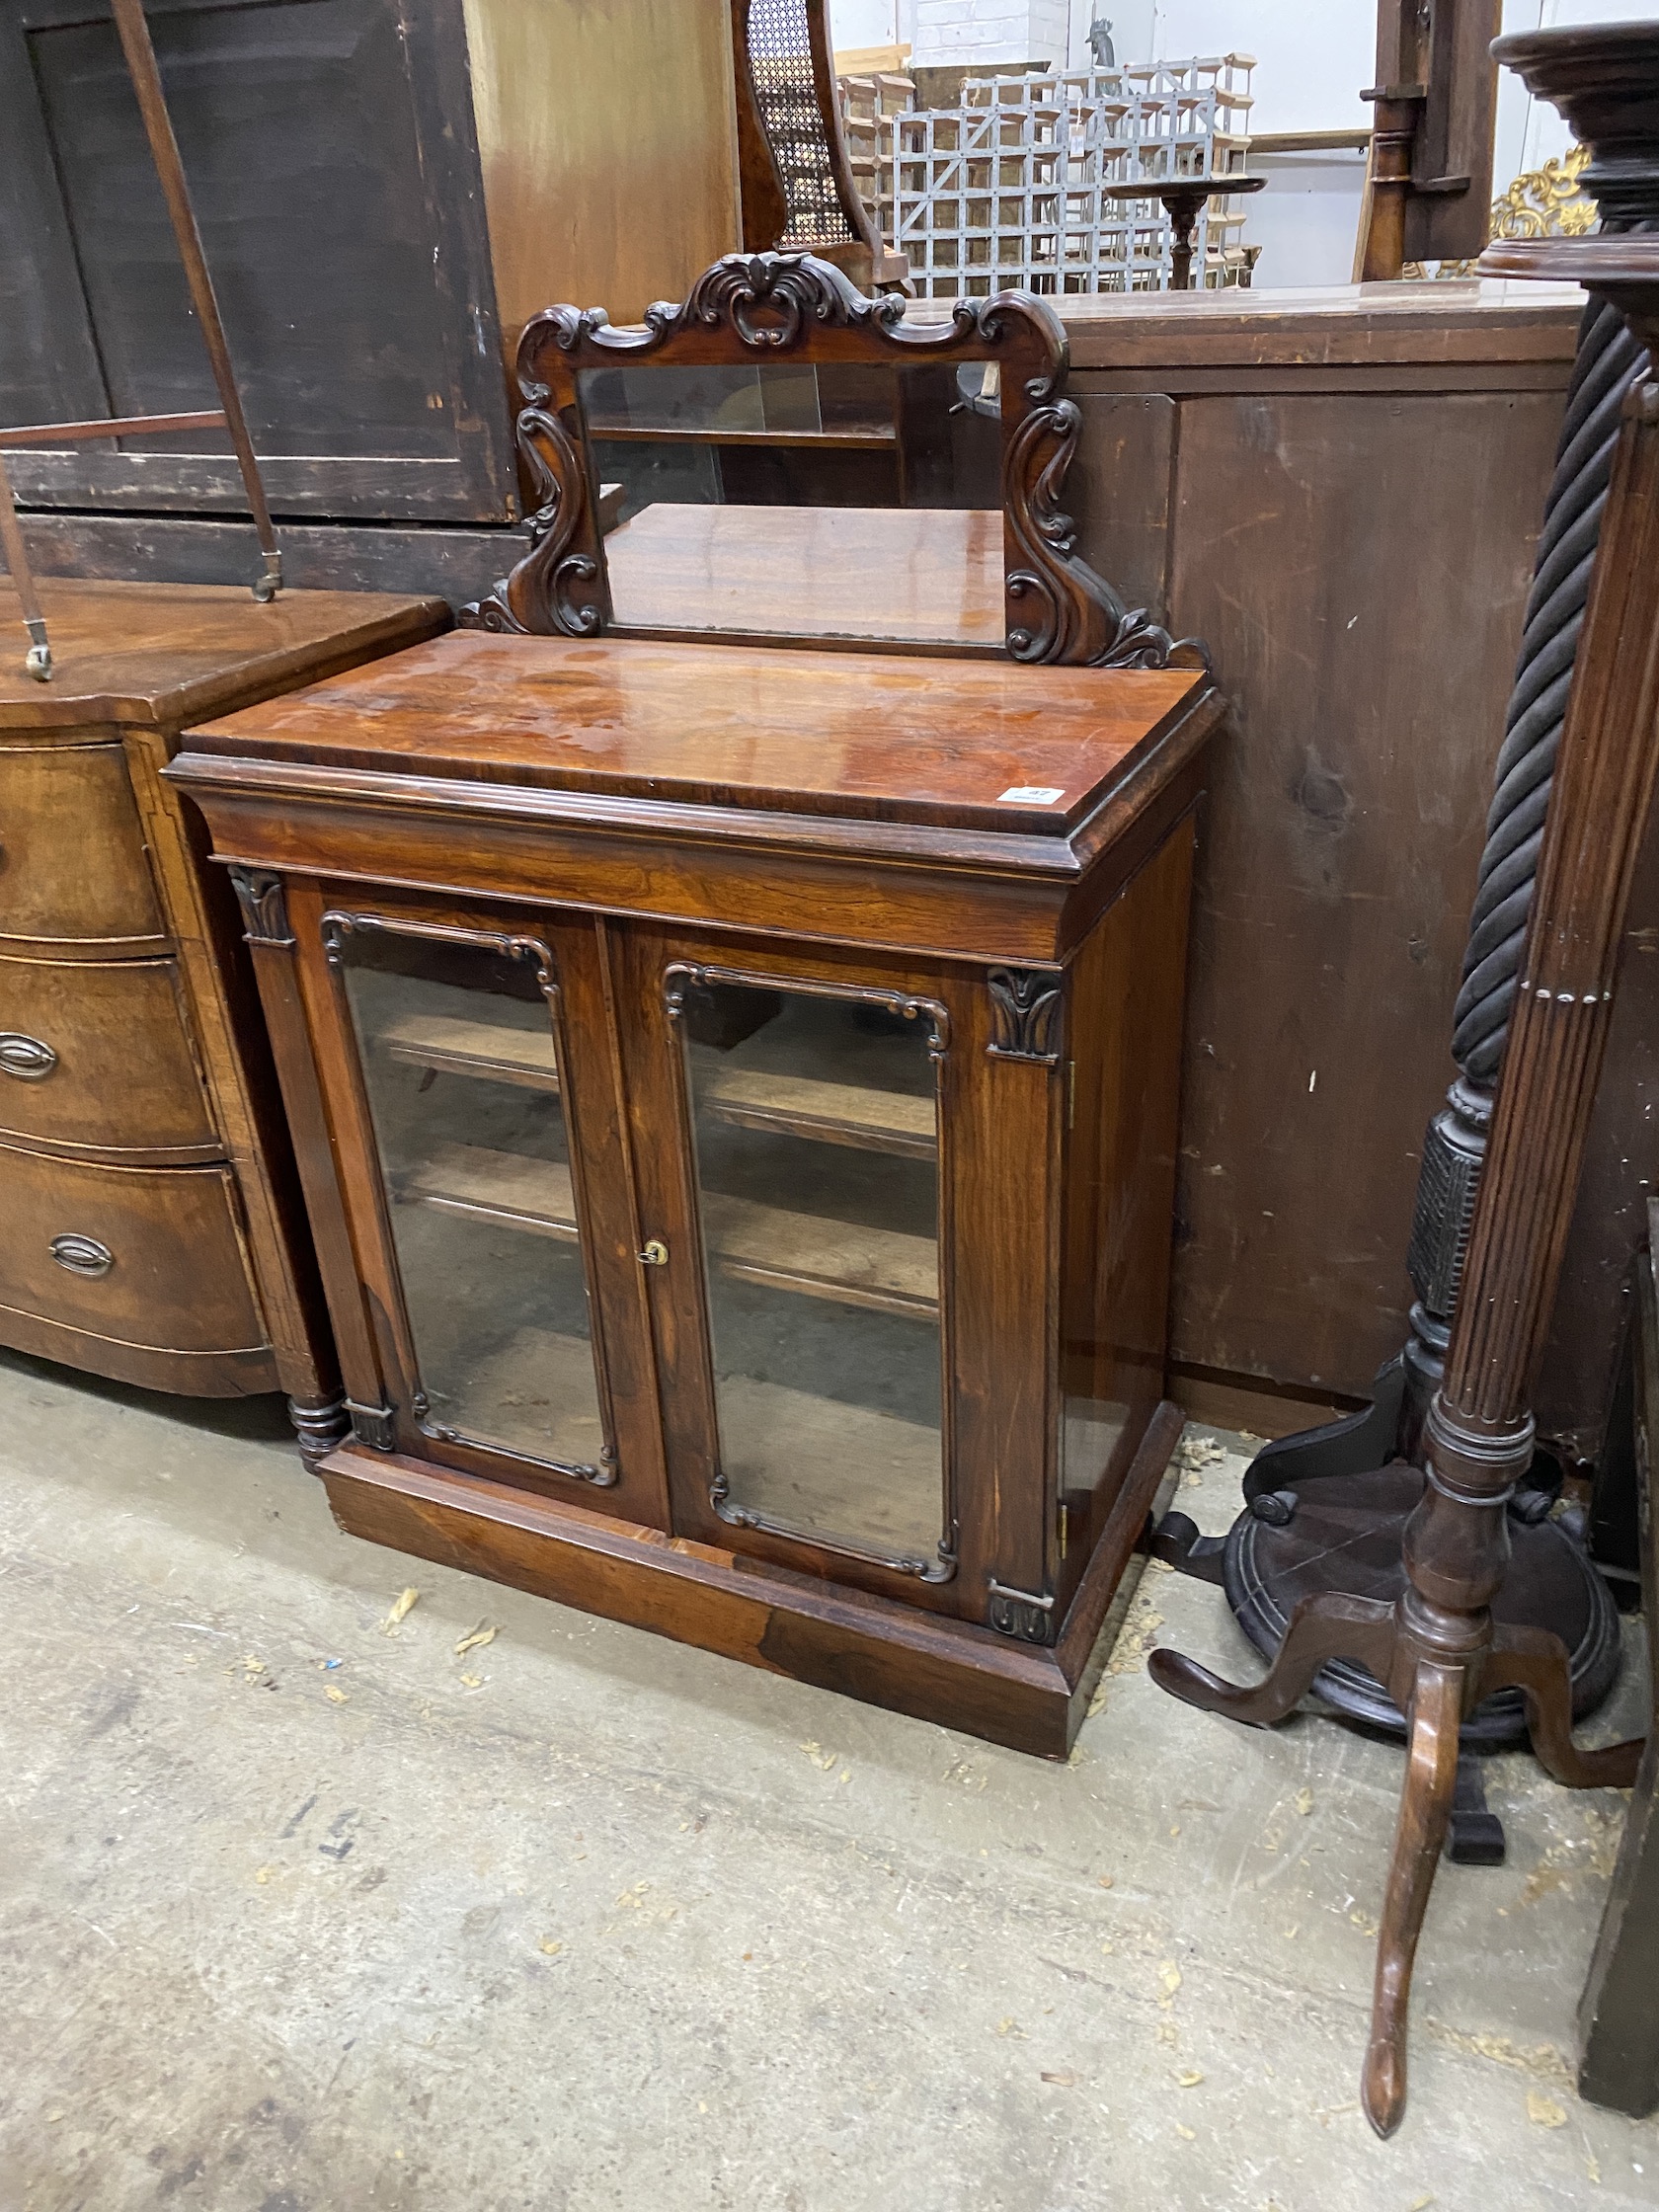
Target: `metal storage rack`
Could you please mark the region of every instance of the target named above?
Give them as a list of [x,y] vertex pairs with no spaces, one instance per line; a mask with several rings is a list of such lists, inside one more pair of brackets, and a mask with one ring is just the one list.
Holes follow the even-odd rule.
[[1253,56],[1232,54],[1120,68],[966,81],[958,109],[922,111],[897,104],[908,91],[908,79],[848,80],[842,89],[861,191],[884,235],[908,258],[919,296],[981,296],[1014,285],[1049,294],[1162,288],[1171,279],[1171,224],[1157,198],[1126,202],[1105,198],[1102,189],[1146,177],[1149,184],[1178,176],[1219,181],[1198,226],[1194,256],[1200,283],[1213,286],[1247,280],[1249,258],[1242,244],[1243,209],[1229,201],[1222,180],[1246,168]]

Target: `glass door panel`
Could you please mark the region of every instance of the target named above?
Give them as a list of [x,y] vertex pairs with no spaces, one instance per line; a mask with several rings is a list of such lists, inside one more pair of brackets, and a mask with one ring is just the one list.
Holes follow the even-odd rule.
[[356,1039],[419,1380],[414,1414],[427,1435],[498,1451],[602,1484],[614,1480],[614,1460],[601,1416],[556,1024],[550,953],[541,942],[424,923],[332,913],[322,923],[328,959],[340,978]]
[[720,1462],[711,1501],[727,1523],[803,1538],[936,1582],[954,1572],[954,1535],[946,1505],[942,1425],[937,1063],[944,1050],[944,1009],[894,994],[789,988],[680,966],[668,971],[669,1002],[682,1035],[714,1373]]

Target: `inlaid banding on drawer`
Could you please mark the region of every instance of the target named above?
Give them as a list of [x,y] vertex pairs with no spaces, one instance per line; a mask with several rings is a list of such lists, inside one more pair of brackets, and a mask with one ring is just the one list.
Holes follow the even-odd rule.
[[228,1167],[141,1168],[100,1165],[0,1146],[0,1189],[5,1195],[6,1230],[0,1241],[0,1304],[135,1346],[192,1353],[243,1350],[263,1344],[265,1334],[254,1303],[236,1218],[233,1178]]
[[222,1152],[192,1049],[175,963],[169,960],[87,963],[27,959],[0,954],[0,1137],[122,1163],[182,1164],[218,1158]]
[[122,749],[115,744],[47,747],[0,746],[0,946],[80,949],[98,945],[110,956],[152,953],[167,943]]

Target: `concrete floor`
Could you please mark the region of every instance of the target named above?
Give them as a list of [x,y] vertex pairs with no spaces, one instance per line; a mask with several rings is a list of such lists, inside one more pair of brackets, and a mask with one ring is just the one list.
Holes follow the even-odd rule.
[[[1659,2204],[1659,2130],[1581,2105],[1571,2090],[1572,2017],[1620,1827],[1620,1797],[1559,1792],[1519,1756],[1494,1763],[1511,1864],[1441,1872],[1415,2002],[1411,2110],[1392,2144],[1375,2142],[1356,2104],[1375,1923],[1398,1774],[1397,1754],[1311,1716],[1273,1734],[1228,1729],[1156,1694],[1138,1661],[1148,1634],[1229,1665],[1241,1650],[1217,1591],[1151,1573],[1071,1765],[1054,1768],[386,1552],[338,1535],[268,1404],[183,1407],[0,1355],[0,2203],[7,2212],[695,2212],[1083,2211],[1150,2206],[1253,2212],[1477,2212]],[[1206,1467],[1181,1500],[1207,1528],[1223,1527],[1236,1497],[1238,1459]],[[394,1634],[380,1625],[406,1583],[421,1596]],[[455,1652],[481,1621],[495,1640]]]

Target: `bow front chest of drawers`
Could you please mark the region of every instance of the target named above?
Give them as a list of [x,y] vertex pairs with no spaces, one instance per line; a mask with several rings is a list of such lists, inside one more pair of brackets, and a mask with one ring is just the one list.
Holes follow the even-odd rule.
[[169,775],[198,803],[240,894],[346,1380],[354,1435],[320,1462],[337,1519],[351,1532],[1019,1747],[1063,1756],[1086,1700],[1091,1656],[1163,1477],[1180,1419],[1163,1394],[1183,974],[1197,804],[1219,698],[1192,671],[1030,670],[1002,662],[457,633],[194,731]]
[[198,866],[202,825],[160,778],[185,720],[227,710],[434,634],[449,620],[441,601],[296,592],[263,607],[238,589],[44,581],[57,672],[47,685],[27,678],[16,593],[0,594],[0,1342],[143,1386],[209,1395],[287,1390],[303,1440],[318,1446],[339,1434],[339,1382],[235,906],[218,871]]

